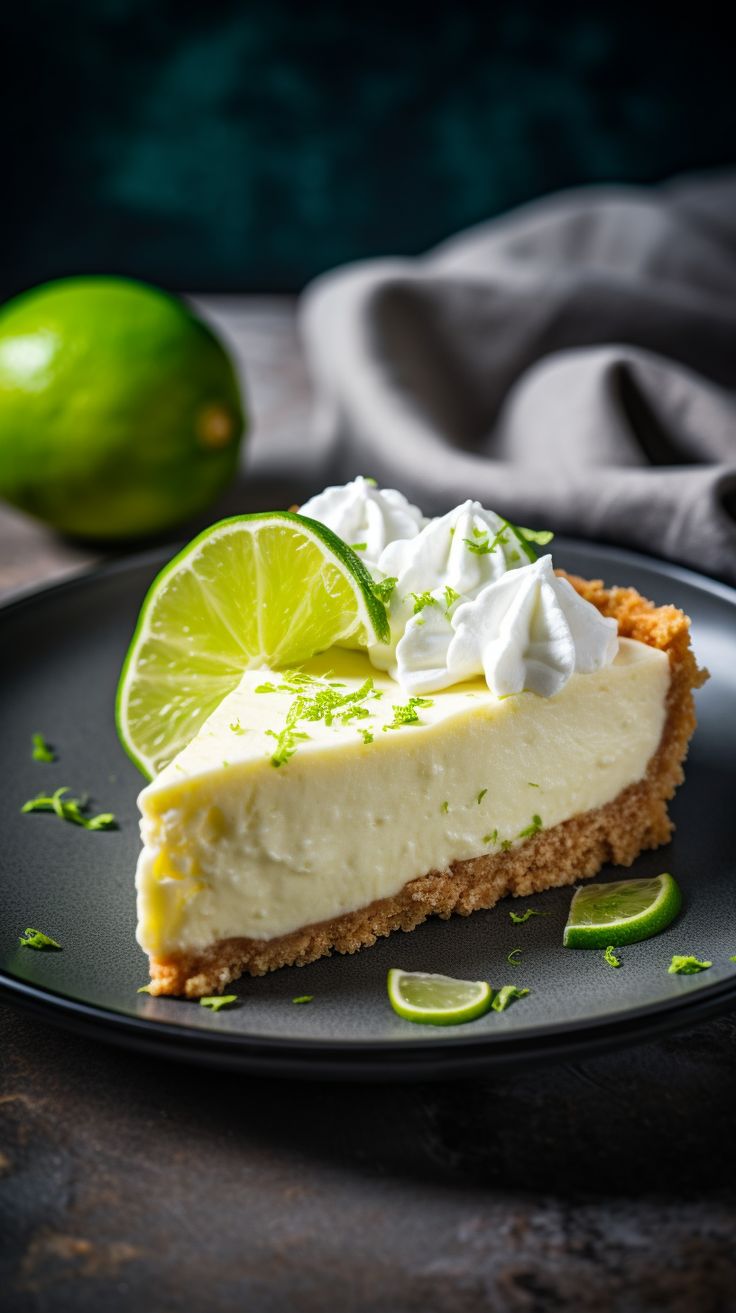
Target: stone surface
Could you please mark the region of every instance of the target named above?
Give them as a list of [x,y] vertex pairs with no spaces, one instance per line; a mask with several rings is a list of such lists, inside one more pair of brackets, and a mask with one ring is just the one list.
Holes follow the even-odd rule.
[[[3,1313],[125,1313],[129,1310],[290,1313],[481,1313],[552,1313],[557,1309],[620,1313],[667,1309],[671,1313],[727,1313],[736,1307],[736,1149],[732,1128],[736,1089],[736,1018],[731,1016],[661,1041],[575,1065],[550,1066],[494,1080],[383,1087],[261,1081],[145,1058],[67,1034],[3,1005],[0,1009],[0,1308]],[[246,358],[259,431],[249,458],[253,473],[229,496],[244,509],[265,496],[272,477],[286,490],[288,475],[267,469],[269,425],[283,425],[296,441],[306,431],[308,391],[287,302],[261,301],[212,308],[226,320]],[[0,586],[8,589],[78,567],[100,553],[60,543],[11,511],[0,514]]]

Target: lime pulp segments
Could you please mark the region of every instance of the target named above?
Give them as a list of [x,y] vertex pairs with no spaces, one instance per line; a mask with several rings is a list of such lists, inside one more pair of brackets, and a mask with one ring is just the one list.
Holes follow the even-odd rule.
[[118,731],[125,750],[149,778],[161,771],[190,740],[247,669],[297,664],[347,638],[362,644],[389,639],[385,608],[372,592],[372,578],[354,552],[324,525],[288,511],[230,517],[210,527],[184,548],[159,574],[145,598],[119,682],[116,711]]
[[618,946],[647,939],[667,928],[677,916],[683,902],[678,885],[670,874],[664,873],[656,877],[626,880],[604,884],[598,883],[584,885],[576,891],[572,901],[563,939],[566,947],[605,948],[609,945]]
[[453,1025],[473,1020],[485,1014],[490,1009],[493,991],[486,981],[464,981],[441,975],[418,972],[407,972],[394,968],[389,971],[387,981],[388,996],[392,1007],[397,1014],[413,1022],[438,1025]]

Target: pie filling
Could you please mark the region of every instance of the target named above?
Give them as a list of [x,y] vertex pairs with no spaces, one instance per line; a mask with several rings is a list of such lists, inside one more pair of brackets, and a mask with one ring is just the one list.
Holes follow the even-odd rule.
[[[590,673],[574,674],[553,698],[526,691],[499,699],[481,677],[414,700],[361,653],[333,649],[305,664],[300,688],[290,682],[290,672],[249,671],[181,754],[140,795],[143,847],[137,870],[139,944],[155,959],[200,952],[224,939],[272,940],[392,898],[415,878],[480,856],[507,853],[566,820],[603,807],[644,776],[663,735],[671,676],[667,652],[646,643],[622,637],[614,662]],[[313,718],[293,716],[294,703],[301,694],[313,708]],[[335,690],[323,700],[328,709],[319,716],[321,689]]]

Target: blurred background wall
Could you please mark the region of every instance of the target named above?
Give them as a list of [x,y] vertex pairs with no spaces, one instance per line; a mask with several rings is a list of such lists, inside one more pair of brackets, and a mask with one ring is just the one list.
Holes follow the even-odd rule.
[[716,167],[733,161],[736,123],[732,46],[706,16],[672,6],[518,0],[514,3],[370,4],[155,0],[27,0],[3,9],[4,84],[3,193],[0,296],[64,273],[116,271],[191,290],[297,290],[314,275],[340,262],[381,253],[416,253],[463,227],[555,188],[604,180],[646,182],[686,169]]

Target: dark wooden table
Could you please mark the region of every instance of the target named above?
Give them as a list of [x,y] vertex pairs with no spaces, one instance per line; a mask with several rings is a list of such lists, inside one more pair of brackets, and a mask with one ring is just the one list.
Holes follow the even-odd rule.
[[[325,1308],[346,1313],[551,1313],[555,1310],[667,1310],[671,1313],[723,1313],[736,1308],[736,1151],[733,1128],[736,1103],[736,1016],[661,1041],[575,1065],[539,1068],[511,1077],[455,1083],[364,1087],[251,1080],[137,1056],[70,1035],[0,1007],[0,1310],[4,1313],[56,1310],[222,1313],[318,1313]],[[288,469],[271,458],[275,434],[281,449],[307,440],[309,392],[289,302],[251,299],[206,304],[229,333],[246,365],[256,428],[244,481],[229,497],[229,508],[261,505],[288,481]],[[0,586],[6,591],[85,566],[97,553],[63,543],[10,511],[0,511]]]

